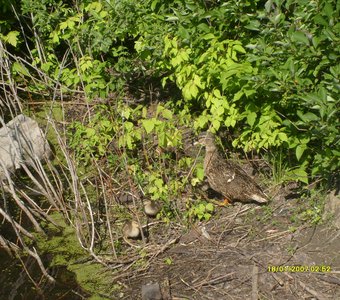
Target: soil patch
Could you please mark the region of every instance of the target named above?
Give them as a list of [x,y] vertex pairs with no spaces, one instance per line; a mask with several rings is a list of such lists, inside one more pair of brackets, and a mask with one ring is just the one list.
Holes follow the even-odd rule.
[[[221,209],[214,219],[204,224],[199,224],[194,228],[180,235],[177,243],[153,259],[151,264],[146,270],[139,272],[130,272],[121,281],[126,288],[124,292],[120,294],[120,299],[141,299],[141,289],[143,285],[151,283],[158,283],[162,286],[163,299],[340,299],[340,231],[329,224],[314,226],[303,224],[297,227],[292,227],[291,217],[296,213],[296,208],[299,204],[298,199],[292,200],[281,199],[279,203],[274,201],[267,206],[244,205],[238,204]],[[149,241],[156,243],[156,236],[154,241]]]

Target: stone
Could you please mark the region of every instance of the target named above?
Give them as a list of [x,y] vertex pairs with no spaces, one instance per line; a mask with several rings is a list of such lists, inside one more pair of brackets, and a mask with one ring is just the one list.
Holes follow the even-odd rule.
[[24,164],[30,166],[34,166],[37,159],[39,160],[50,157],[52,152],[50,147],[43,132],[39,127],[36,121],[22,114],[20,114],[2,127],[0,130],[0,182],[7,177],[6,173],[10,173],[20,168]]
[[142,300],[161,300],[163,299],[159,283],[150,283],[142,286]]
[[326,198],[323,219],[327,219],[331,218],[333,225],[338,229],[340,229],[340,198],[334,189]]

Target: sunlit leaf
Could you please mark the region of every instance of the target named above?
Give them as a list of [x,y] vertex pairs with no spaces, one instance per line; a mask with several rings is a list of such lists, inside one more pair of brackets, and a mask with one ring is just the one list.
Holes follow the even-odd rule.
[[257,114],[255,112],[251,112],[247,114],[247,120],[248,124],[252,127],[254,124],[256,120],[257,116]]
[[142,124],[147,134],[148,134],[154,129],[155,125],[155,121],[152,119],[148,119],[146,120],[142,120]]
[[22,75],[26,76],[30,76],[30,74],[28,70],[24,65],[19,62],[15,62],[12,64],[12,68],[13,72],[16,72]]
[[292,33],[291,37],[293,41],[299,42],[304,44],[309,45],[309,41],[308,38],[307,38],[305,33],[300,31],[296,31]]
[[300,159],[306,149],[306,145],[304,144],[300,145],[299,144],[296,148],[296,156],[297,160],[301,160]]
[[20,33],[17,31],[10,31],[4,38],[5,42],[6,42],[12,45],[12,46],[16,47],[19,40],[18,41],[18,37]]

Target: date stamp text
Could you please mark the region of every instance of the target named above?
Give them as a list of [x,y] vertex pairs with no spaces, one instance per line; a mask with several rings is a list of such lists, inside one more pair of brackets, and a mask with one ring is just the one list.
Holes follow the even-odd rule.
[[268,272],[272,272],[274,273],[281,272],[300,273],[308,272],[315,273],[327,273],[332,271],[331,266],[327,265],[283,265],[279,266],[269,265],[267,269]]

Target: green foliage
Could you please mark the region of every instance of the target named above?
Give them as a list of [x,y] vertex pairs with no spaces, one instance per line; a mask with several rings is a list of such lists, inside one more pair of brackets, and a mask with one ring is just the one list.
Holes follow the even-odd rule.
[[[25,29],[19,33],[9,20],[2,21],[6,29],[1,31],[1,39],[7,44],[18,47],[24,41],[32,60],[28,64],[18,60],[11,64],[11,70],[17,83],[25,82],[29,91],[38,92],[60,84],[62,93],[84,91],[86,99],[105,98],[114,91],[119,92],[115,103],[101,107],[94,107],[95,113],[86,121],[72,124],[69,138],[70,148],[74,150],[76,158],[88,165],[92,159],[107,157],[111,165],[118,162],[118,158],[107,150],[112,141],[118,140],[118,145],[135,171],[139,181],[146,185],[149,197],[164,199],[171,198],[171,189],[179,192],[188,181],[188,177],[165,180],[160,174],[173,148],[180,149],[182,137],[180,126],[190,124],[198,131],[209,128],[214,132],[228,130],[234,138],[232,146],[246,151],[265,150],[276,157],[279,152],[284,165],[274,161],[274,167],[278,170],[277,177],[306,183],[319,177],[332,178],[339,171],[339,110],[338,99],[340,86],[338,61],[339,53],[339,4],[335,1],[322,1],[293,0],[221,2],[147,0],[138,2],[129,0],[119,1],[80,1],[75,4],[67,2],[45,0],[16,2],[20,20],[30,17],[32,32]],[[164,88],[172,81],[182,93],[182,99],[171,99],[150,112],[144,104],[139,105],[123,103],[120,99],[124,86],[143,76],[151,76],[162,82]],[[194,186],[203,179],[202,167],[195,167],[189,181]],[[143,147],[143,166],[139,166],[140,160],[131,157]],[[157,158],[148,152],[156,144],[162,153]],[[45,73],[44,82],[33,80],[34,75]],[[172,171],[178,172],[183,161],[176,161]],[[168,178],[175,178],[169,171]]]
[[[119,181],[123,173],[130,177],[132,183],[139,187],[147,198],[160,202],[163,209],[159,215],[164,221],[169,221],[176,216],[176,201],[181,198],[185,188],[188,192],[188,182],[195,184],[202,181],[204,176],[202,165],[193,166],[194,162],[192,158],[179,153],[182,146],[182,135],[179,127],[184,121],[174,115],[175,110],[169,103],[156,105],[148,109],[140,105],[133,108],[119,101],[114,111],[107,106],[97,106],[88,123],[74,122],[69,128],[68,134],[69,144],[79,165],[87,167],[87,171],[92,173],[97,171],[91,169],[95,160],[98,165],[106,161],[111,174],[118,173],[114,181]],[[186,116],[184,110],[180,113],[188,121],[191,116]],[[126,176],[121,183],[126,185]],[[91,187],[87,192],[90,193]]]
[[17,31],[11,31],[6,35],[4,35],[0,33],[0,40],[4,41],[4,42],[9,44],[15,47],[16,47],[19,42],[19,41],[18,37],[20,33]]
[[322,219],[324,208],[325,195],[318,193],[312,191],[309,196],[308,199],[308,206],[307,204],[305,208],[302,208],[299,214],[299,219],[305,222],[308,222],[314,225],[320,224],[322,221]]
[[147,111],[144,107],[142,114],[142,118],[140,121],[141,124],[147,135],[148,134],[155,133],[157,137],[158,141],[158,145],[161,147],[179,147],[181,144],[181,133],[175,125],[173,121],[173,112],[167,108],[161,105],[157,105],[154,117],[147,116]]
[[214,207],[212,203],[208,203],[204,201],[193,204],[189,207],[187,213],[186,212],[187,217],[189,220],[196,219],[200,221],[206,221],[210,220],[211,217],[214,212]]
[[164,259],[164,263],[169,266],[173,264],[173,259],[171,257],[167,257]]
[[161,174],[152,174],[147,176],[148,179],[147,192],[150,196],[151,194],[151,199],[161,199],[166,200],[166,199],[168,195],[168,186],[166,185],[165,184],[162,178],[160,178]]
[[318,207],[313,207],[311,208],[306,210],[302,213],[301,214],[300,218],[305,221],[308,221],[312,224],[319,224],[322,219],[321,209]]
[[[302,176],[297,179],[306,183],[311,178],[334,175],[339,168],[338,132],[339,113],[338,100],[340,71],[337,61],[339,54],[339,22],[339,7],[335,1],[310,2],[305,0],[277,1],[256,1],[203,3],[194,1],[146,1],[138,2],[127,0],[112,3],[99,1],[94,2],[80,1],[77,7],[60,2],[22,0],[22,13],[31,15],[35,30],[40,33],[31,37],[36,44],[43,43],[46,54],[33,48],[34,65],[40,67],[53,79],[61,83],[65,91],[82,89],[88,98],[105,97],[113,90],[120,90],[123,84],[138,74],[162,75],[163,86],[170,80],[182,91],[183,99],[176,102],[178,110],[189,110],[195,117],[194,128],[200,130],[209,127],[214,131],[227,129],[235,135],[233,145],[245,151],[267,149],[284,153],[291,169]],[[138,133],[134,127],[135,117],[128,117],[123,127],[126,134],[119,137],[119,143],[131,149],[140,141],[144,130],[148,134],[157,134],[161,145],[178,144],[167,127],[173,116],[165,116],[148,118],[139,107],[143,119]],[[10,44],[17,45],[18,39],[14,30],[3,36]],[[72,56],[54,51],[67,45]],[[27,77],[24,66],[15,70],[21,76]],[[32,91],[40,90],[42,85],[29,85]]]
[[292,232],[302,224],[308,223],[313,225],[317,225],[323,223],[324,209],[326,195],[324,192],[313,190],[305,190],[303,195],[300,196],[301,199],[297,202],[290,218],[290,220],[293,225],[290,229]]
[[[258,29],[260,34],[250,40],[248,59],[254,62],[259,71],[252,85],[261,95],[266,102],[270,101],[271,105],[282,120],[286,136],[283,144],[284,148],[294,151],[297,163],[301,166],[300,170],[308,166],[313,176],[324,173],[330,174],[340,167],[338,163],[333,164],[337,158],[332,148],[335,148],[339,136],[335,128],[339,118],[339,111],[336,105],[338,78],[334,59],[339,53],[338,38],[334,34],[339,26],[333,23],[335,16],[339,14],[339,9],[324,1],[317,4],[306,1],[291,1],[285,4],[277,3],[272,3],[266,7],[265,13],[268,18]],[[327,165],[329,169],[327,171],[321,167]],[[321,25],[320,20],[329,19]],[[274,33],[271,29],[274,24],[276,28]],[[263,97],[266,94],[268,98]]]
[[110,107],[104,105],[96,107],[97,112],[92,116],[87,124],[77,121],[72,124],[69,129],[69,147],[74,150],[77,158],[88,163],[91,157],[97,159],[105,155],[110,142],[118,135],[118,146],[130,150],[136,149],[137,145],[142,139],[142,137],[153,136],[157,139],[158,146],[163,148],[172,147],[180,147],[182,138],[181,134],[176,125],[178,121],[173,119],[173,112],[164,106],[158,104],[153,116],[148,115],[147,109],[140,106],[133,108],[121,103],[116,111],[110,111]]
[[280,185],[285,182],[294,181],[300,181],[308,184],[308,174],[304,171],[303,167],[289,167],[289,162],[285,160],[286,156],[283,154],[281,149],[275,153],[268,156],[270,163],[272,167],[272,177],[273,181],[276,185]]
[[[339,6],[322,0],[318,3],[306,1],[268,1],[264,8],[258,7],[259,1],[242,6],[249,12],[241,16],[238,4],[228,3],[228,9],[224,5],[212,7],[209,13],[203,12],[200,21],[196,17],[189,20],[189,16],[183,22],[194,24],[203,30],[192,30],[190,42],[179,34],[165,36],[164,58],[158,68],[170,71],[163,81],[171,80],[181,89],[186,106],[200,110],[195,125],[197,129],[209,127],[216,132],[226,126],[238,135],[232,144],[236,147],[242,147],[245,151],[271,148],[285,152],[298,180],[308,182],[307,172],[314,178],[323,174],[329,176],[339,170],[339,154],[336,149],[340,137],[337,128],[339,120],[339,109],[337,102],[339,87],[339,70],[336,58],[339,56],[339,24],[335,21],[339,15]],[[240,16],[238,27],[243,33],[237,34],[231,27],[237,15]],[[226,16],[231,16],[231,11],[235,14],[230,23],[223,22]],[[212,21],[208,27],[203,17],[209,15]],[[227,37],[221,33],[222,28],[231,34]]]
[[200,48],[195,52],[188,46],[180,47],[177,38],[170,39],[165,36],[165,43],[164,62],[169,61],[169,64],[160,65],[161,67],[173,70],[173,74],[163,79],[163,84],[169,79],[175,81],[177,85],[182,91],[184,100],[193,106],[200,105],[203,111],[201,116],[196,123],[196,128],[202,128],[206,127],[208,122],[211,123],[213,129],[216,131],[223,125],[234,127],[240,115],[236,106],[229,97],[235,92],[235,86],[231,83],[233,76],[238,77],[253,71],[249,63],[238,63],[238,53],[244,53],[244,50],[239,41],[227,40],[219,41],[219,39],[212,34],[202,36],[202,40],[208,45],[206,48]]
[[197,163],[195,167],[195,172],[193,177],[192,175],[191,184],[192,186],[196,186],[198,182],[199,183],[202,182],[204,178],[204,170],[202,162],[201,164]]
[[106,153],[108,144],[111,142],[113,136],[114,130],[112,123],[106,118],[102,114],[100,110],[99,112],[95,114],[88,124],[86,125],[80,122],[75,122],[70,126],[69,137],[69,144],[70,148],[74,150],[77,158],[85,162],[85,165],[89,163],[92,158],[100,158]]

